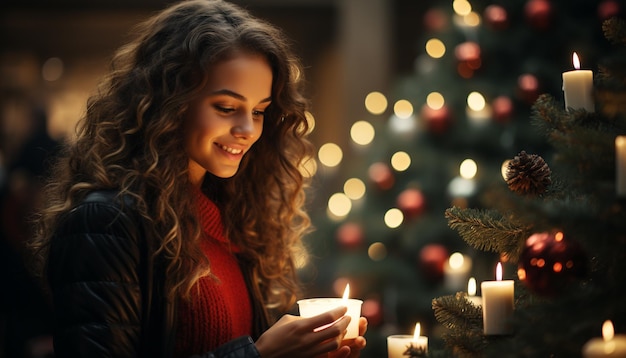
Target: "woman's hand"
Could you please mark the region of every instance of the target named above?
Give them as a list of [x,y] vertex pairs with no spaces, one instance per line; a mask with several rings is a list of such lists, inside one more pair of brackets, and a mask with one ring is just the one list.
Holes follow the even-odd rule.
[[363,337],[367,330],[368,320],[364,317],[360,317],[359,322],[359,335],[357,338],[344,340],[342,341],[341,346],[342,346],[339,350],[332,352],[328,354],[328,358],[333,358],[346,357],[342,351],[346,349],[344,347],[349,347],[350,351],[348,357],[352,358],[356,358],[360,356],[360,352],[366,345],[366,339]]
[[[332,352],[332,358],[348,358],[351,353],[351,346],[341,344],[351,317],[345,315],[347,311],[347,307],[339,307],[332,310],[310,318],[304,318],[297,316],[285,315],[264,333],[259,338],[255,343],[261,357],[279,358],[284,357],[309,357],[326,356],[327,353]],[[317,331],[315,329],[329,324],[329,326]],[[360,323],[360,329],[364,326]],[[355,343],[360,340],[356,338]]]

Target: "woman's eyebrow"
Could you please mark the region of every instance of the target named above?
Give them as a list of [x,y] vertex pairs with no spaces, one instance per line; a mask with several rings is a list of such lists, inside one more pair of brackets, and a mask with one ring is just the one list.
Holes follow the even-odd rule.
[[[242,101],[247,101],[246,97],[240,94],[230,90],[226,89],[221,89],[211,93],[211,95],[226,95]],[[259,102],[260,103],[264,103],[271,102],[271,97],[267,97]]]

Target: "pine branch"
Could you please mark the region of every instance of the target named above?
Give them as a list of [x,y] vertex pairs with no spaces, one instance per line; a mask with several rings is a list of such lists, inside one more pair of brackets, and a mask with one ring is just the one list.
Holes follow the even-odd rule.
[[464,241],[474,248],[484,251],[489,251],[506,255],[512,262],[516,262],[522,250],[524,241],[530,234],[530,228],[518,224],[504,217],[497,210],[484,210],[468,208],[462,209],[457,207],[453,207],[445,210],[445,216],[448,221],[448,226],[459,232]]
[[460,292],[455,295],[445,296],[433,299],[432,304],[435,317],[449,331],[442,335],[447,347],[451,347],[455,357],[465,357],[470,358],[482,356],[482,352],[486,345],[486,341],[483,332],[482,309],[467,300],[464,293]]
[[602,28],[605,38],[613,44],[626,44],[626,22],[622,19],[616,17],[605,20],[602,25]]

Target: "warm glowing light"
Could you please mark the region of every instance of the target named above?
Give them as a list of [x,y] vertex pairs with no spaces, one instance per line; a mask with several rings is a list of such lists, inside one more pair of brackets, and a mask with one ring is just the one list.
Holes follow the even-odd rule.
[[470,277],[469,281],[468,282],[468,293],[470,296],[474,296],[476,295],[477,287],[476,279],[474,277]]
[[374,242],[376,243],[371,244],[368,249],[368,256],[374,261],[378,261],[382,260],[386,257],[387,253],[387,251],[386,247],[383,243],[379,242]]
[[60,58],[56,57],[52,57],[45,61],[42,67],[42,76],[44,80],[51,82],[59,80],[62,76],[64,71],[64,63]]
[[580,69],[580,61],[578,56],[576,52],[574,52],[573,55],[573,65],[576,70]]
[[313,177],[315,174],[317,170],[317,161],[312,157],[305,157],[300,163],[299,170],[302,175],[307,178]]
[[502,270],[502,266],[500,262],[498,262],[496,269],[496,280],[501,282],[503,274]]
[[451,268],[456,269],[460,269],[464,264],[465,259],[463,255],[458,252],[454,252],[449,258],[449,264]]
[[384,216],[384,221],[386,225],[390,228],[395,228],[399,227],[402,223],[404,219],[404,216],[401,210],[397,208],[392,208],[387,211]]
[[343,294],[343,300],[348,300],[349,296],[350,287],[349,284],[346,284],[346,287]]
[[365,99],[365,106],[367,110],[371,113],[376,115],[381,114],[386,110],[388,103],[387,98],[382,93],[374,91],[368,94]]
[[308,125],[308,129],[306,133],[306,134],[310,134],[314,130],[316,123],[313,114],[308,111],[305,111],[305,117]]
[[438,110],[442,108],[445,104],[445,100],[442,94],[438,92],[432,92],[427,96],[426,101],[427,106],[434,110]]
[[365,194],[366,190],[366,186],[364,182],[357,178],[351,178],[345,181],[343,188],[345,195],[349,198],[353,200],[357,200],[362,198]]
[[468,107],[472,110],[476,111],[480,111],[485,108],[486,102],[484,96],[478,92],[472,92],[468,95],[467,100]]
[[398,117],[402,119],[406,119],[410,117],[413,113],[413,107],[411,103],[409,101],[405,100],[398,100],[394,105],[394,114]]
[[366,145],[372,142],[373,138],[374,140],[375,132],[374,128],[368,121],[356,121],[352,126],[350,132],[351,139],[356,143],[360,145]]
[[417,341],[420,335],[421,331],[421,327],[420,323],[416,323],[415,329],[414,331],[413,340],[416,341]]
[[557,262],[553,264],[553,271],[557,273],[561,272],[563,268],[563,267],[562,263],[558,262]]
[[427,41],[425,47],[426,53],[431,57],[437,59],[443,57],[446,51],[446,48],[444,43],[441,40],[434,38]]
[[459,171],[460,172],[460,176],[465,179],[470,179],[474,178],[477,173],[477,165],[475,161],[471,159],[466,159],[461,163]]
[[337,144],[331,143],[326,143],[320,147],[318,153],[318,157],[321,163],[326,166],[330,167],[334,167],[340,164],[342,160],[343,154],[342,150]]
[[521,280],[525,280],[526,278],[526,273],[525,269],[521,268],[518,268],[517,275],[518,273],[518,278]]
[[603,323],[602,328],[602,334],[604,342],[612,340],[614,337],[614,328],[612,322],[613,321],[607,320]]
[[408,169],[411,163],[411,158],[409,154],[405,152],[401,151],[394,153],[391,159],[391,165],[395,170],[400,172],[404,171]]
[[559,242],[563,240],[564,236],[565,235],[561,232],[557,232],[556,234],[555,232],[555,241]]
[[509,159],[508,159],[504,161],[501,166],[501,174],[504,180],[507,180],[508,172],[508,166],[511,160]]
[[329,198],[328,203],[328,210],[334,215],[338,217],[343,217],[347,215],[350,211],[352,207],[352,204],[350,200],[345,194],[341,193],[335,193]]
[[463,17],[463,22],[468,26],[472,27],[476,27],[480,25],[481,20],[479,15],[475,12],[471,11],[471,12],[464,16]]
[[470,13],[472,9],[471,4],[466,0],[454,0],[453,3],[453,8],[456,14],[463,16],[464,16]]

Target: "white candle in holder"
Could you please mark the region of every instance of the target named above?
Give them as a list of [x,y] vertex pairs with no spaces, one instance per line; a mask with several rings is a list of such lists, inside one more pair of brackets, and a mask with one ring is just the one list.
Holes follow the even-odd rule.
[[[353,339],[359,336],[359,322],[361,315],[362,300],[354,299],[349,299],[349,284],[345,287],[343,298],[316,298],[304,299],[297,301],[301,317],[308,318],[327,312],[337,307],[344,306],[348,308],[346,315],[350,316],[351,320],[348,326],[346,335],[343,339]],[[318,330],[327,327],[325,326],[317,328]]]
[[600,358],[609,357],[622,358],[626,357],[626,335],[615,335],[612,321],[608,320],[604,322],[602,329],[602,338],[593,338],[586,343],[583,347],[582,352],[584,358]]
[[387,337],[388,354],[388,358],[397,358],[410,357],[412,352],[414,356],[417,355],[425,356],[428,352],[428,337],[424,336],[420,336],[421,326],[420,328],[420,323],[417,323],[415,328],[414,335],[392,335]]
[[466,296],[467,299],[475,305],[480,307],[481,305],[482,307],[482,297],[476,295],[477,287],[476,281],[474,277],[471,277],[468,281],[468,296]]
[[514,280],[502,280],[502,265],[498,262],[496,270],[496,281],[485,281],[481,283],[481,288],[483,303],[483,313],[484,335],[504,335],[511,334],[513,331],[510,321],[512,319],[514,307]]
[[566,109],[572,108],[575,109],[584,109],[589,112],[595,112],[594,104],[592,96],[593,84],[593,74],[591,70],[580,70],[580,61],[577,54],[574,51],[573,56],[573,63],[575,70],[565,72],[562,74],[563,82],[563,88]]

